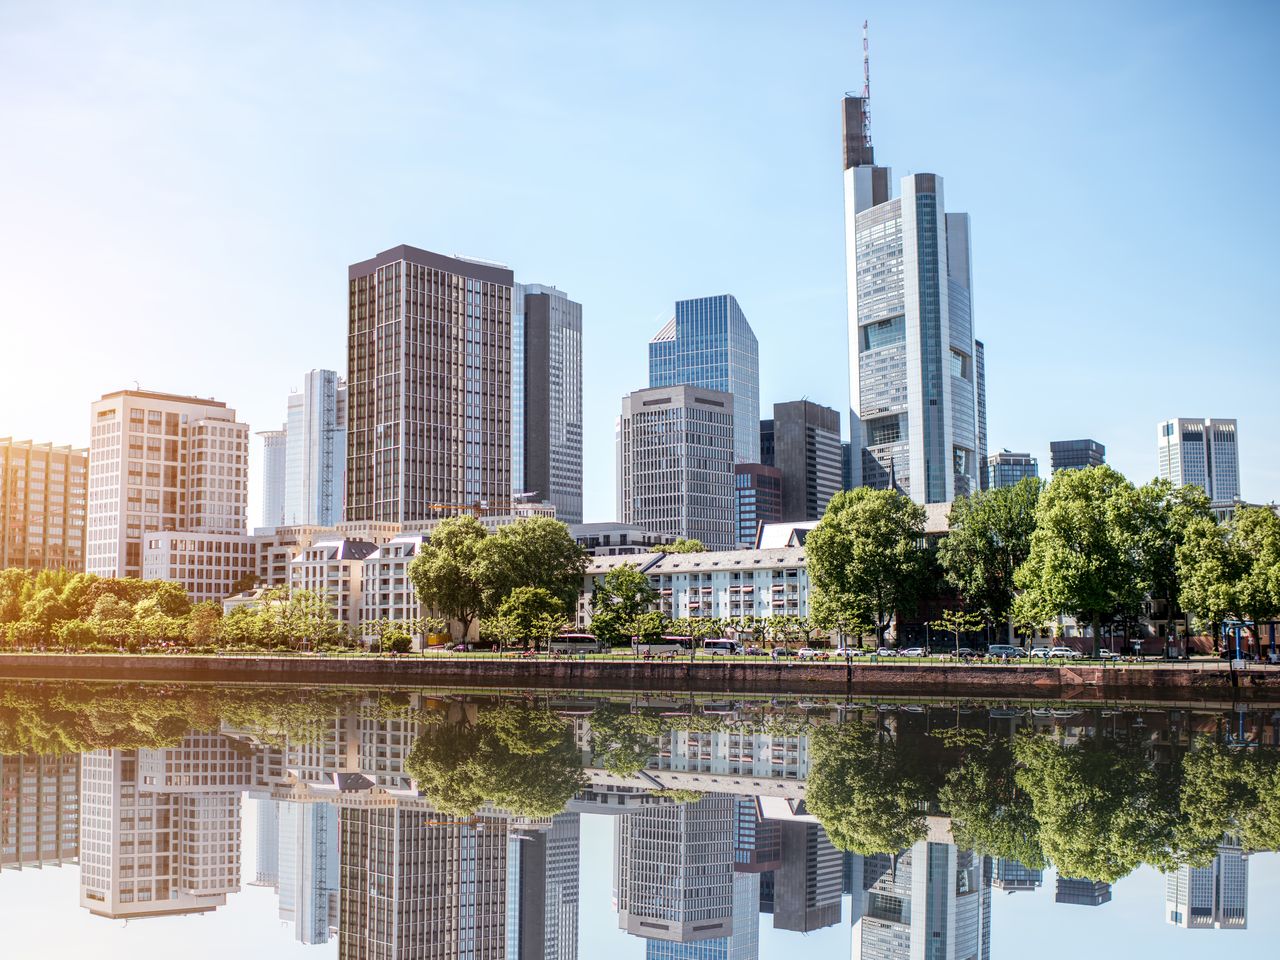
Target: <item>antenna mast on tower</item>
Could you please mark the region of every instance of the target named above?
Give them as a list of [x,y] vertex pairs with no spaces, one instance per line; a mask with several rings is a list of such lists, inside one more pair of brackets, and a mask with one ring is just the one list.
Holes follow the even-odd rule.
[[864,84],[862,92],[863,106],[863,128],[864,146],[871,147],[869,95],[870,91],[868,20],[864,20],[862,32],[862,37],[864,76]]

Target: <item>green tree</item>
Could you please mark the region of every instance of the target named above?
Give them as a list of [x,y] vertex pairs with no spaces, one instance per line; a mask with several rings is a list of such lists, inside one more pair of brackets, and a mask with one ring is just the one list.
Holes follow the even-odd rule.
[[703,552],[707,549],[700,540],[693,538],[680,537],[671,543],[653,546],[653,552],[667,554],[677,554]]
[[29,594],[32,584],[32,579],[27,570],[15,568],[0,569],[0,624],[16,622],[22,618],[23,605]]
[[427,543],[423,544],[409,565],[408,576],[414,587],[421,605],[426,609],[439,612],[448,619],[460,624],[460,637],[466,639],[474,620],[491,614],[493,601],[492,583],[494,572],[487,550],[481,549],[488,535],[481,522],[472,516],[464,515],[443,520],[432,533]]
[[835,494],[818,526],[810,532],[805,542],[811,588],[811,612],[817,625],[827,630],[843,623],[872,623],[880,639],[897,610],[912,605],[920,593],[928,559],[923,548],[925,511],[897,491],[860,488]]
[[502,602],[497,611],[497,624],[499,636],[508,643],[530,646],[536,651],[541,643],[556,635],[568,623],[563,602],[543,587],[515,587]]
[[1039,842],[1039,825],[1033,814],[1030,797],[1016,786],[1016,765],[1010,744],[1003,740],[988,739],[980,734],[978,742],[966,746],[960,763],[949,772],[939,794],[939,806],[952,819],[952,830],[956,843],[963,848],[971,848],[989,856],[1011,859],[1031,869],[1042,869],[1047,863]]
[[246,592],[255,588],[258,581],[258,577],[255,573],[249,572],[244,574],[236,580],[230,588],[229,595],[233,596],[237,594]]
[[214,601],[204,601],[193,606],[187,621],[187,640],[192,646],[201,647],[211,645],[217,641],[223,615],[221,605]]
[[1276,619],[1280,614],[1280,517],[1268,508],[1247,508],[1240,508],[1227,524],[1219,525],[1209,519],[1197,518],[1190,523],[1176,552],[1181,604],[1217,635],[1219,626],[1224,620],[1252,621],[1255,640],[1259,634],[1257,624]]
[[662,725],[659,718],[610,704],[596,709],[589,718],[592,749],[596,763],[611,774],[629,778],[644,769],[656,754],[658,739],[662,732]]
[[977,614],[959,610],[948,609],[943,612],[941,618],[929,624],[932,629],[953,635],[954,641],[954,649],[958,650],[960,645],[960,634],[981,630],[985,622],[985,618]]
[[540,588],[559,600],[565,611],[573,610],[581,591],[587,562],[586,554],[570,536],[564,523],[549,517],[533,517],[503,526],[480,544],[479,551],[487,567],[484,586],[492,594],[488,599],[490,609],[496,608],[512,591],[522,587]]
[[1245,850],[1270,851],[1280,849],[1280,811],[1275,798],[1280,795],[1280,755],[1270,749],[1240,750],[1202,739],[1183,757],[1180,808],[1185,820],[1176,847],[1187,852],[1191,862],[1210,858],[1225,833],[1233,834]]
[[138,619],[144,619],[158,614],[178,618],[188,616],[192,606],[186,593],[179,584],[168,581],[155,581],[148,595],[138,600],[134,607],[134,616]]
[[637,632],[636,623],[638,618],[649,610],[657,598],[647,576],[632,564],[621,564],[606,573],[602,581],[596,585],[591,598],[592,619],[591,628],[595,636],[609,646],[626,645]]
[[1013,629],[1011,615],[1015,594],[1014,573],[1030,554],[1037,505],[1042,487],[1040,479],[1028,477],[1011,486],[991,489],[956,499],[949,514],[949,532],[938,547],[938,560],[947,583],[958,591],[972,610],[981,614],[991,623],[1009,622],[1009,637]]

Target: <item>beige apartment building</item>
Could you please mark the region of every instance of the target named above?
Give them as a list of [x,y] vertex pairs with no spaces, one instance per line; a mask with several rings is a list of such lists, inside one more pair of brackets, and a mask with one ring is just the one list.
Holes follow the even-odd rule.
[[82,448],[0,438],[0,568],[18,567],[32,570],[67,569],[77,572],[85,570],[85,540],[88,451]]

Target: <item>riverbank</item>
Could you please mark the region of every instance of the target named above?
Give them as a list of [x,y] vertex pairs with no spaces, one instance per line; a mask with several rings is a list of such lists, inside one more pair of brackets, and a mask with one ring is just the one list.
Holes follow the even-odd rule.
[[1252,664],[1239,671],[1220,661],[1192,663],[1050,664],[880,663],[733,661],[723,660],[671,661],[484,658],[463,656],[358,657],[226,655],[32,654],[0,653],[0,677],[89,680],[151,680],[238,683],[362,685],[366,687],[415,685],[629,691],[678,690],[707,693],[804,694],[914,694],[971,697],[1021,697],[1088,700],[1141,699],[1280,701],[1280,667]]

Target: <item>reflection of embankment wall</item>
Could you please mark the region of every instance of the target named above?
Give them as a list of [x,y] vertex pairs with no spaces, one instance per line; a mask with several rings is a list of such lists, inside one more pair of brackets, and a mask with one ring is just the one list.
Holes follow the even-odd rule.
[[427,684],[496,687],[631,690],[676,689],[709,692],[802,693],[828,694],[864,693],[1091,699],[1137,696],[1154,699],[1280,699],[1280,667],[1257,664],[1235,673],[1225,664],[1190,665],[1024,666],[937,664],[920,665],[744,662],[635,662],[474,659],[446,655],[398,660],[232,656],[220,657],[0,654],[0,677],[295,683],[392,684]]

